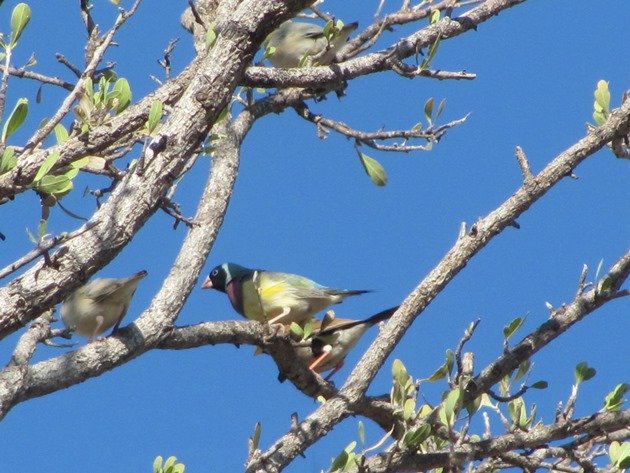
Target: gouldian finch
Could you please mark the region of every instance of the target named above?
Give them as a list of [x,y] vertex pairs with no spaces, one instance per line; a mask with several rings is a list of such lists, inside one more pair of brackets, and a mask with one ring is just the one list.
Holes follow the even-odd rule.
[[233,263],[225,263],[213,269],[202,285],[206,289],[213,288],[227,294],[234,309],[246,318],[263,322],[289,324],[295,322],[302,325],[314,318],[315,314],[334,304],[340,303],[347,297],[370,292],[365,290],[344,290],[325,287],[305,277],[299,275],[250,269]]
[[[318,373],[333,370],[325,379],[329,380],[343,365],[344,360],[347,355],[367,330],[374,325],[391,317],[400,306],[396,306],[380,312],[364,320],[339,319],[335,318],[328,322],[325,317],[324,321],[316,321],[311,337],[303,342],[297,343],[295,347],[297,356],[314,371]],[[279,378],[283,380],[283,375]]]
[[326,50],[317,60],[318,65],[329,65],[337,53],[347,41],[350,35],[358,26],[356,22],[347,24],[333,34],[330,41],[324,36],[322,27],[311,23],[297,22],[289,20],[280,25],[276,30],[269,34],[263,43],[268,48],[274,48],[274,52],[268,58],[273,67],[286,68],[298,67],[304,56],[314,56]]
[[130,302],[140,280],[146,276],[147,272],[143,270],[127,278],[114,279],[108,278],[95,279],[78,288],[65,299],[61,307],[61,318],[66,327],[73,329],[79,334],[90,339],[113,327],[112,334],[117,330],[128,309]]

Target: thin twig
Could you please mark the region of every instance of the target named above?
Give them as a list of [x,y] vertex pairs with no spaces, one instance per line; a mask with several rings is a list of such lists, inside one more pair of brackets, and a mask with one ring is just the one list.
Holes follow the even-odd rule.
[[534,178],[530,168],[527,157],[521,147],[517,146],[515,150],[515,155],[520,168],[523,175],[524,181],[527,182]]
[[32,261],[48,252],[53,248],[70,240],[88,231],[99,223],[98,221],[92,221],[87,223],[74,232],[68,233],[64,233],[41,242],[38,247],[32,250],[28,253],[11,264],[0,270],[0,279],[4,278]]
[[458,344],[455,351],[455,357],[457,369],[457,373],[456,380],[459,380],[464,372],[464,365],[462,362],[462,351],[465,345],[472,337],[475,331],[481,320],[482,319],[478,318],[472,322],[463,335]]
[[91,6],[89,0],[80,0],[81,17],[87,29],[88,37],[91,37],[96,26],[94,22],[90,12]]
[[177,38],[170,40],[167,46],[164,51],[162,60],[158,60],[158,64],[164,68],[165,72],[165,79],[170,81],[171,77],[171,63],[170,58],[176,44],[180,40]]
[[588,270],[588,266],[584,263],[580,276],[576,293],[576,297],[577,297],[581,296],[584,292],[585,288],[588,287],[588,284],[584,284],[587,276]]
[[430,142],[439,140],[448,129],[461,124],[467,119],[467,116],[438,127],[430,127],[425,130],[417,129],[385,131],[369,132],[364,132],[350,128],[347,124],[317,115],[312,113],[304,103],[302,103],[293,107],[299,116],[315,124],[319,127],[324,127],[335,131],[349,138],[353,138],[361,143],[378,150],[404,152],[408,152],[416,150],[425,150],[430,149],[426,146],[418,145],[413,146],[404,144],[383,145],[376,142],[379,141],[390,140],[400,138],[405,140],[414,139],[424,139]]
[[27,366],[35,351],[38,342],[44,340],[49,332],[49,328],[53,318],[54,309],[49,309],[41,314],[37,319],[35,319],[26,332],[20,336],[7,367],[23,367]]
[[58,62],[65,66],[75,75],[79,78],[81,77],[82,73],[80,69],[69,62],[69,61],[63,54],[57,53],[55,56]]
[[71,92],[74,88],[74,84],[72,84],[56,77],[52,77],[48,76],[38,73],[26,70],[25,68],[19,68],[9,67],[9,74],[16,77],[30,79],[35,80],[44,84],[48,84],[56,86],[61,87]]
[[411,66],[406,64],[399,60],[396,60],[392,66],[392,70],[402,76],[407,78],[426,77],[442,80],[474,80],[478,77],[475,73],[471,73],[464,71],[449,71],[437,70],[423,69],[417,66]]
[[39,144],[52,132],[55,127],[66,115],[70,110],[74,101],[78,99],[83,92],[87,79],[91,78],[97,67],[111,43],[115,34],[130,16],[134,14],[142,0],[136,0],[131,9],[127,12],[121,12],[118,16],[114,25],[109,31],[101,43],[96,49],[92,58],[76,84],[73,91],[66,97],[53,117],[32,136],[24,147],[28,149],[33,149]]
[[203,20],[199,14],[196,8],[196,6],[193,0],[188,0],[188,4],[191,10],[193,16],[195,20],[195,22],[202,26],[205,30],[205,24]]
[[0,121],[3,121],[4,110],[6,102],[6,93],[8,85],[9,74],[9,70],[10,62],[12,54],[12,48],[8,47],[5,51],[5,61],[3,70],[2,79],[0,86]]

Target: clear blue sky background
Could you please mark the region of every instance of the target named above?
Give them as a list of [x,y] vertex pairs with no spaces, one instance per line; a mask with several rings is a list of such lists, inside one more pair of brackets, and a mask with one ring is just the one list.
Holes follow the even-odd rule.
[[[517,189],[522,179],[513,154],[516,144],[523,147],[535,172],[585,134],[585,123],[591,121],[593,91],[599,78],[609,81],[614,107],[630,83],[629,32],[630,5],[625,1],[578,2],[560,0],[528,3],[503,13],[468,34],[443,42],[432,67],[477,73],[473,82],[408,80],[391,72],[353,80],[341,102],[332,96],[310,109],[364,130],[406,128],[421,120],[423,104],[430,97],[448,99],[442,122],[471,114],[467,123],[450,131],[433,151],[403,154],[366,153],[380,160],[390,175],[385,189],[373,186],[359,164],[351,142],[333,134],[325,141],[318,140],[313,126],[290,112],[260,119],[243,145],[241,173],[222,229],[206,268],[225,262],[303,274],[330,286],[377,290],[337,307],[338,317],[361,318],[402,301],[454,243],[462,220],[470,224],[496,207]],[[241,471],[255,422],[262,422],[262,449],[288,430],[291,412],[305,417],[316,408],[315,402],[276,379],[277,369],[269,356],[252,357],[253,348],[224,345],[177,352],[155,351],[81,385],[16,406],[0,425],[0,455],[5,472],[149,471],[155,455],[176,455],[191,471]],[[391,360],[401,358],[415,377],[428,377],[443,360],[445,349],[454,347],[468,324],[478,316],[483,320],[468,349],[475,352],[477,370],[501,354],[502,328],[516,316],[528,316],[524,330],[530,331],[548,318],[545,300],[557,306],[572,299],[583,263],[594,269],[602,258],[606,267],[628,249],[630,230],[629,164],[604,149],[577,169],[578,180],[565,180],[519,219],[521,230],[508,229],[479,254],[418,319],[375,380],[370,394],[389,392]],[[556,404],[569,396],[575,364],[586,359],[599,372],[594,381],[584,384],[576,412],[581,416],[600,409],[603,397],[619,382],[630,381],[628,342],[630,301],[622,299],[589,317],[534,358],[533,380],[548,379],[550,389],[529,393],[526,402],[536,402],[543,420],[551,421]],[[117,61],[116,72],[130,80],[136,100],[155,88],[149,75],[163,76],[157,61],[170,38],[181,38],[172,58],[177,73],[192,59],[191,37],[178,26],[186,1],[144,2],[137,16],[124,27],[107,59]],[[32,20],[16,52],[15,64],[21,65],[36,51],[38,72],[73,79],[53,57],[59,51],[81,66],[85,33],[75,4],[34,1]],[[130,323],[149,303],[170,268],[186,229],[171,230],[172,220],[159,212],[100,276],[120,277],[145,268],[150,275],[141,283],[124,324]],[[38,200],[31,192],[0,208],[0,229],[8,238],[0,243],[2,267],[31,248],[24,228],[35,229],[39,218]],[[287,470],[318,473],[356,434],[357,419],[350,418]],[[177,323],[181,325],[238,318],[223,294],[195,289]],[[64,94],[45,86],[42,104],[35,105],[36,82],[10,79],[8,111],[20,96],[30,98],[30,129],[55,111]],[[202,158],[180,185],[176,199],[191,216],[211,162]],[[368,25],[378,2],[328,2],[327,9],[343,19]],[[81,190],[106,185],[104,178],[80,178],[76,191],[63,202],[76,212],[89,217],[96,203]],[[81,224],[54,209],[49,228],[54,233],[72,230]],[[93,11],[103,30],[111,24],[113,6],[100,0]],[[444,384],[424,385],[422,394],[428,402],[437,403]],[[0,31],[8,32],[13,0],[0,6]],[[373,328],[345,363],[351,367],[377,332]],[[366,421],[367,444],[373,444],[383,435],[375,425]],[[37,361],[62,354],[63,349],[39,348]],[[17,337],[2,341],[1,356],[7,362]],[[379,45],[387,46],[403,32],[386,33]],[[335,378],[340,386],[349,370],[346,366]],[[11,141],[17,145],[27,135],[25,130]]]

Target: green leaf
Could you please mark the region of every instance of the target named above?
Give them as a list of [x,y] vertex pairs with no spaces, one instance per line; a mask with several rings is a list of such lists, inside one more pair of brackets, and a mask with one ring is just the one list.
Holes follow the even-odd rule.
[[54,131],[57,143],[61,144],[67,141],[69,137],[69,135],[67,131],[63,125],[59,123],[55,126]]
[[479,396],[468,403],[465,407],[470,417],[478,411],[482,404],[482,398],[483,397]]
[[8,137],[9,138],[22,124],[26,118],[28,111],[28,100],[25,98],[20,98],[17,102],[14,108],[6,122],[4,124],[0,141],[5,144]]
[[70,178],[65,175],[46,175],[36,184],[35,188],[39,191],[46,194],[52,195],[56,197],[61,197],[69,192],[73,188],[73,184]]
[[162,102],[158,100],[154,100],[151,105],[146,124],[146,127],[149,132],[150,133],[154,131],[161,119],[163,111],[163,106]]
[[26,26],[29,22],[31,17],[31,11],[29,6],[25,3],[18,3],[13,10],[11,18],[11,36],[10,47],[13,48],[16,44],[19,38],[24,30]]
[[359,153],[360,161],[363,166],[365,171],[375,185],[381,187],[386,185],[388,180],[387,174],[385,170],[379,162],[363,153]]
[[610,105],[610,94],[608,86],[608,82],[601,80],[597,82],[597,87],[594,93],[595,100],[595,104],[602,110],[608,112]]
[[312,318],[304,325],[303,330],[303,339],[307,339],[311,337],[312,334],[314,329],[315,322]]
[[217,35],[213,28],[208,28],[205,38],[205,43],[206,51],[209,51],[213,46],[216,41],[217,37]]
[[41,242],[42,239],[46,233],[47,227],[47,220],[45,219],[41,219],[39,224],[38,227],[38,242]]
[[451,373],[454,366],[455,359],[453,351],[447,348],[445,355],[445,362],[426,380],[430,382],[434,382],[444,378]]
[[295,322],[290,323],[290,331],[301,339],[303,339],[304,332],[301,326]]
[[406,433],[403,439],[404,445],[411,448],[417,448],[430,436],[431,432],[431,427],[429,424],[425,424],[414,431]]
[[334,22],[331,20],[329,20],[324,27],[322,33],[329,41],[334,33]]
[[17,166],[17,160],[14,156],[15,152],[14,148],[10,147],[5,147],[2,154],[0,158],[0,175],[4,174],[10,171]]
[[594,377],[596,373],[595,369],[588,366],[587,362],[581,362],[577,364],[574,370],[575,381],[577,385],[584,381],[588,381]]
[[613,441],[610,446],[609,451],[609,456],[611,460],[611,463],[621,469],[624,469],[630,467],[630,442],[625,442],[621,444],[617,441]]
[[94,157],[90,156],[86,156],[70,163],[71,168],[80,169],[86,166],[91,162]]
[[229,112],[229,106],[227,106],[223,109],[222,109],[217,118],[215,122],[215,123],[219,123],[220,122],[227,117],[227,116]]
[[439,104],[438,107],[435,117],[436,121],[437,120],[443,111],[445,107],[446,103],[446,99],[442,99]]
[[65,176],[69,179],[72,180],[78,175],[80,168],[70,166],[68,170],[62,174]]
[[403,419],[406,421],[410,421],[415,414],[415,400],[411,398],[410,398],[405,401],[403,408]]
[[438,22],[440,18],[440,10],[435,9],[431,14],[430,19],[430,24],[433,24]]
[[606,115],[603,112],[595,110],[597,111],[594,111],[592,116],[594,121],[597,125],[601,125],[605,123],[606,119]]
[[526,428],[527,417],[526,412],[526,408],[524,402],[522,398],[518,398],[513,400],[508,403],[508,412],[511,419],[514,425],[522,429]]
[[332,472],[339,471],[343,469],[347,463],[348,459],[348,454],[344,449],[333,461],[331,465],[330,470]]
[[276,49],[275,47],[269,46],[270,47],[266,47],[266,48],[263,55],[263,60],[267,59],[272,56],[275,53]]
[[607,81],[599,80],[594,95],[595,98],[594,105],[593,119],[597,125],[602,125],[606,120],[609,114],[610,98],[610,94]]
[[442,379],[446,377],[448,373],[448,369],[446,365],[442,364],[427,380],[427,381],[432,382],[434,382]]
[[60,155],[58,151],[55,151],[48,154],[41,166],[38,170],[34,178],[33,183],[34,184],[41,180],[45,176],[48,174],[48,173],[59,159]]
[[85,80],[84,91],[84,95],[91,99],[93,99],[94,93],[94,88],[92,78],[88,78]]
[[446,396],[444,400],[440,409],[439,415],[440,419],[444,425],[451,427],[454,423],[455,417],[459,409],[461,402],[461,396],[462,392],[460,388],[458,387],[449,392]]
[[132,96],[130,86],[127,80],[123,78],[119,78],[114,85],[113,91],[116,93],[117,102],[116,107],[116,113],[119,114],[127,108],[131,102]]
[[404,365],[401,360],[395,359],[392,364],[392,376],[395,382],[399,384],[404,384],[409,376],[407,371]]
[[507,341],[522,325],[524,321],[524,319],[520,317],[516,317],[518,318],[513,319],[508,325],[504,327],[503,331],[504,339]]
[[597,288],[597,293],[599,294],[603,293],[608,292],[613,288],[613,279],[609,276],[605,276],[605,277],[601,279],[598,283]]
[[625,383],[621,384],[618,384],[612,392],[611,392],[605,397],[604,410],[609,411],[619,411],[624,401],[623,397],[630,389],[630,385]]
[[158,456],[154,459],[153,466],[153,472],[156,473],[160,473],[163,460],[164,459],[160,456]]
[[257,422],[255,425],[254,433],[252,439],[252,449],[255,450],[258,448],[260,440],[262,428],[261,422]]
[[365,430],[364,425],[362,421],[358,421],[358,436],[360,441],[362,445],[365,445]]
[[514,377],[513,381],[515,382],[522,378],[522,377],[528,373],[531,367],[531,360],[527,359],[520,363],[516,374]]
[[168,470],[170,468],[175,464],[177,459],[176,458],[175,456],[170,456],[166,461],[164,464],[164,470]]
[[435,57],[437,53],[439,45],[441,39],[438,34],[434,43],[430,47],[428,51],[427,55],[420,66],[420,70],[425,70],[429,68],[431,62]]
[[548,382],[543,380],[541,380],[534,383],[530,386],[530,388],[535,389],[546,389],[548,386]]
[[451,349],[447,349],[445,353],[445,364],[448,370],[449,375],[451,373],[454,366],[455,358],[453,351]]
[[424,106],[424,112],[425,118],[430,125],[432,122],[432,116],[434,104],[434,100],[431,96],[426,102]]

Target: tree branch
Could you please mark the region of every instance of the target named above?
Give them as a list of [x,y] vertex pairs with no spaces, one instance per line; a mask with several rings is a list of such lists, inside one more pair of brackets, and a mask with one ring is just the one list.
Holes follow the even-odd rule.
[[[474,225],[466,236],[458,239],[454,246],[439,263],[411,293],[381,331],[376,339],[354,369],[337,395],[322,406],[300,424],[299,434],[288,432],[269,449],[264,461],[255,459],[248,464],[247,472],[277,471],[326,433],[344,417],[337,414],[346,410],[348,405],[363,395],[378,370],[414,320],[445,286],[466,266],[467,262],[503,230],[511,225],[516,219],[581,162],[618,136],[625,134],[630,126],[630,104],[624,103],[620,109],[615,110],[604,125],[588,132],[587,136],[552,160],[540,174],[519,189],[499,207]],[[487,2],[482,6],[487,7],[501,2]],[[301,432],[309,432],[306,436]]]

